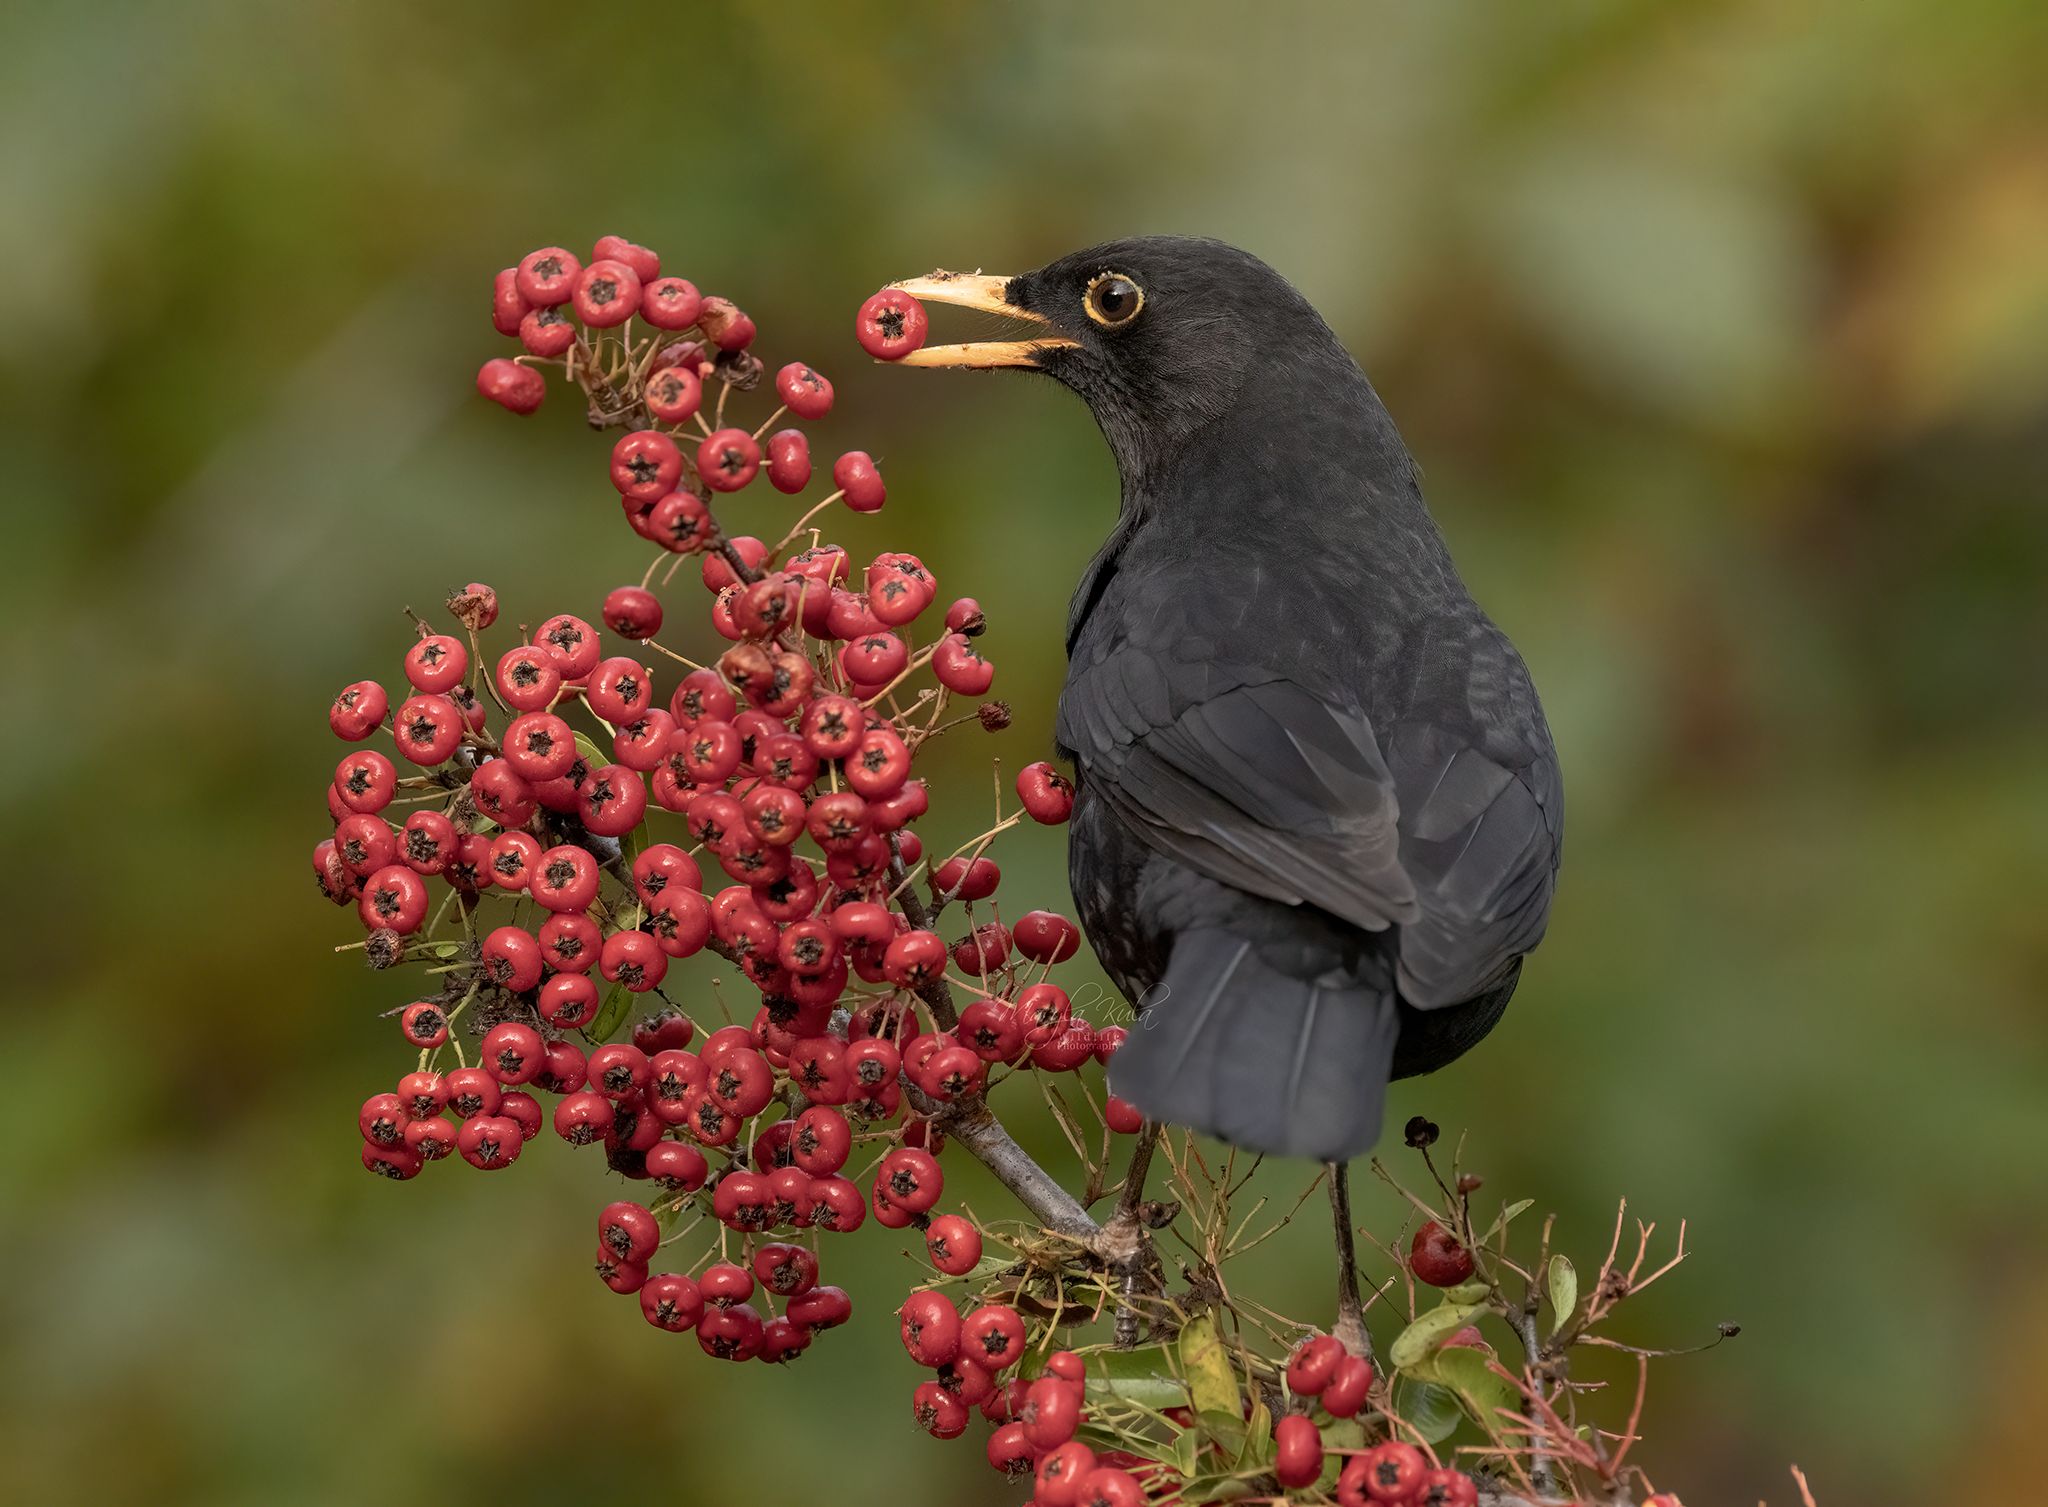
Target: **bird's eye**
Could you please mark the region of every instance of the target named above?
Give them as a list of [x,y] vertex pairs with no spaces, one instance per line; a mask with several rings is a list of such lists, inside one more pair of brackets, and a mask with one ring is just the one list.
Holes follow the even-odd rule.
[[1139,313],[1144,301],[1143,292],[1133,280],[1122,274],[1110,272],[1099,275],[1089,283],[1084,300],[1087,314],[1096,323],[1108,328],[1116,328],[1127,324]]

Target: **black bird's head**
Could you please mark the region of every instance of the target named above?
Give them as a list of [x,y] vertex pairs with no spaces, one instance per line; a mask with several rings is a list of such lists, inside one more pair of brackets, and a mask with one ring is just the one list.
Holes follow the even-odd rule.
[[923,347],[900,363],[924,367],[1019,368],[1044,372],[1075,392],[1089,405],[1127,480],[1153,471],[1200,429],[1254,392],[1262,399],[1287,401],[1305,384],[1355,384],[1369,395],[1363,377],[1321,317],[1292,285],[1258,258],[1218,241],[1183,237],[1141,237],[1105,243],[1015,277],[939,272],[893,285],[925,302],[955,305],[1024,320],[1040,328],[1027,338]]

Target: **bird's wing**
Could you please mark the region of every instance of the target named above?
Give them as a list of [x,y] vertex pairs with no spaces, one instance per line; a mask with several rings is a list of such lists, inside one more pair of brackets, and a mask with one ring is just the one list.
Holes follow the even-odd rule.
[[1071,671],[1059,711],[1059,740],[1074,753],[1090,788],[1159,850],[1225,884],[1285,902],[1311,904],[1373,931],[1419,918],[1415,892],[1401,862],[1393,782],[1364,711],[1269,671],[1236,666],[1208,657],[1198,637],[1171,644],[1125,645]]
[[1401,862],[1414,883],[1420,915],[1399,933],[1401,996],[1422,1009],[1457,1003],[1478,994],[1539,941],[1547,921],[1559,856],[1564,797],[1556,757],[1526,669],[1503,635],[1484,619],[1468,626],[1464,642],[1435,658],[1440,672],[1383,745],[1400,808]]

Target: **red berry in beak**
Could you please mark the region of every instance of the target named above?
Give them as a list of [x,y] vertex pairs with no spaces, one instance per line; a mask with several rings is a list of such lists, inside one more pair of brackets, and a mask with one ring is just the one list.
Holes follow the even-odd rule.
[[883,289],[862,303],[856,318],[856,337],[864,350],[880,360],[898,360],[921,347],[927,336],[929,320],[923,305],[909,294],[896,289]]

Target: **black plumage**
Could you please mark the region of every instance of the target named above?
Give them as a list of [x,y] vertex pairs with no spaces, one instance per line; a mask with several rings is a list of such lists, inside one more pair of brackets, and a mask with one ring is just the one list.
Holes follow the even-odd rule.
[[1001,284],[1001,301],[1050,328],[1027,361],[1081,395],[1098,421],[1122,473],[1121,515],[1073,597],[1056,737],[1078,772],[1069,871],[1083,926],[1110,974],[1140,1011],[1110,1070],[1111,1088],[1145,1112],[1259,1151],[1344,1160],[1375,1142],[1388,1080],[1439,1068],[1475,1044],[1499,1018],[1547,921],[1561,845],[1562,791],[1553,742],[1522,658],[1470,597],[1424,504],[1414,463],[1369,381],[1305,298],[1256,257],[1212,241],[1149,237],[1095,247]]

